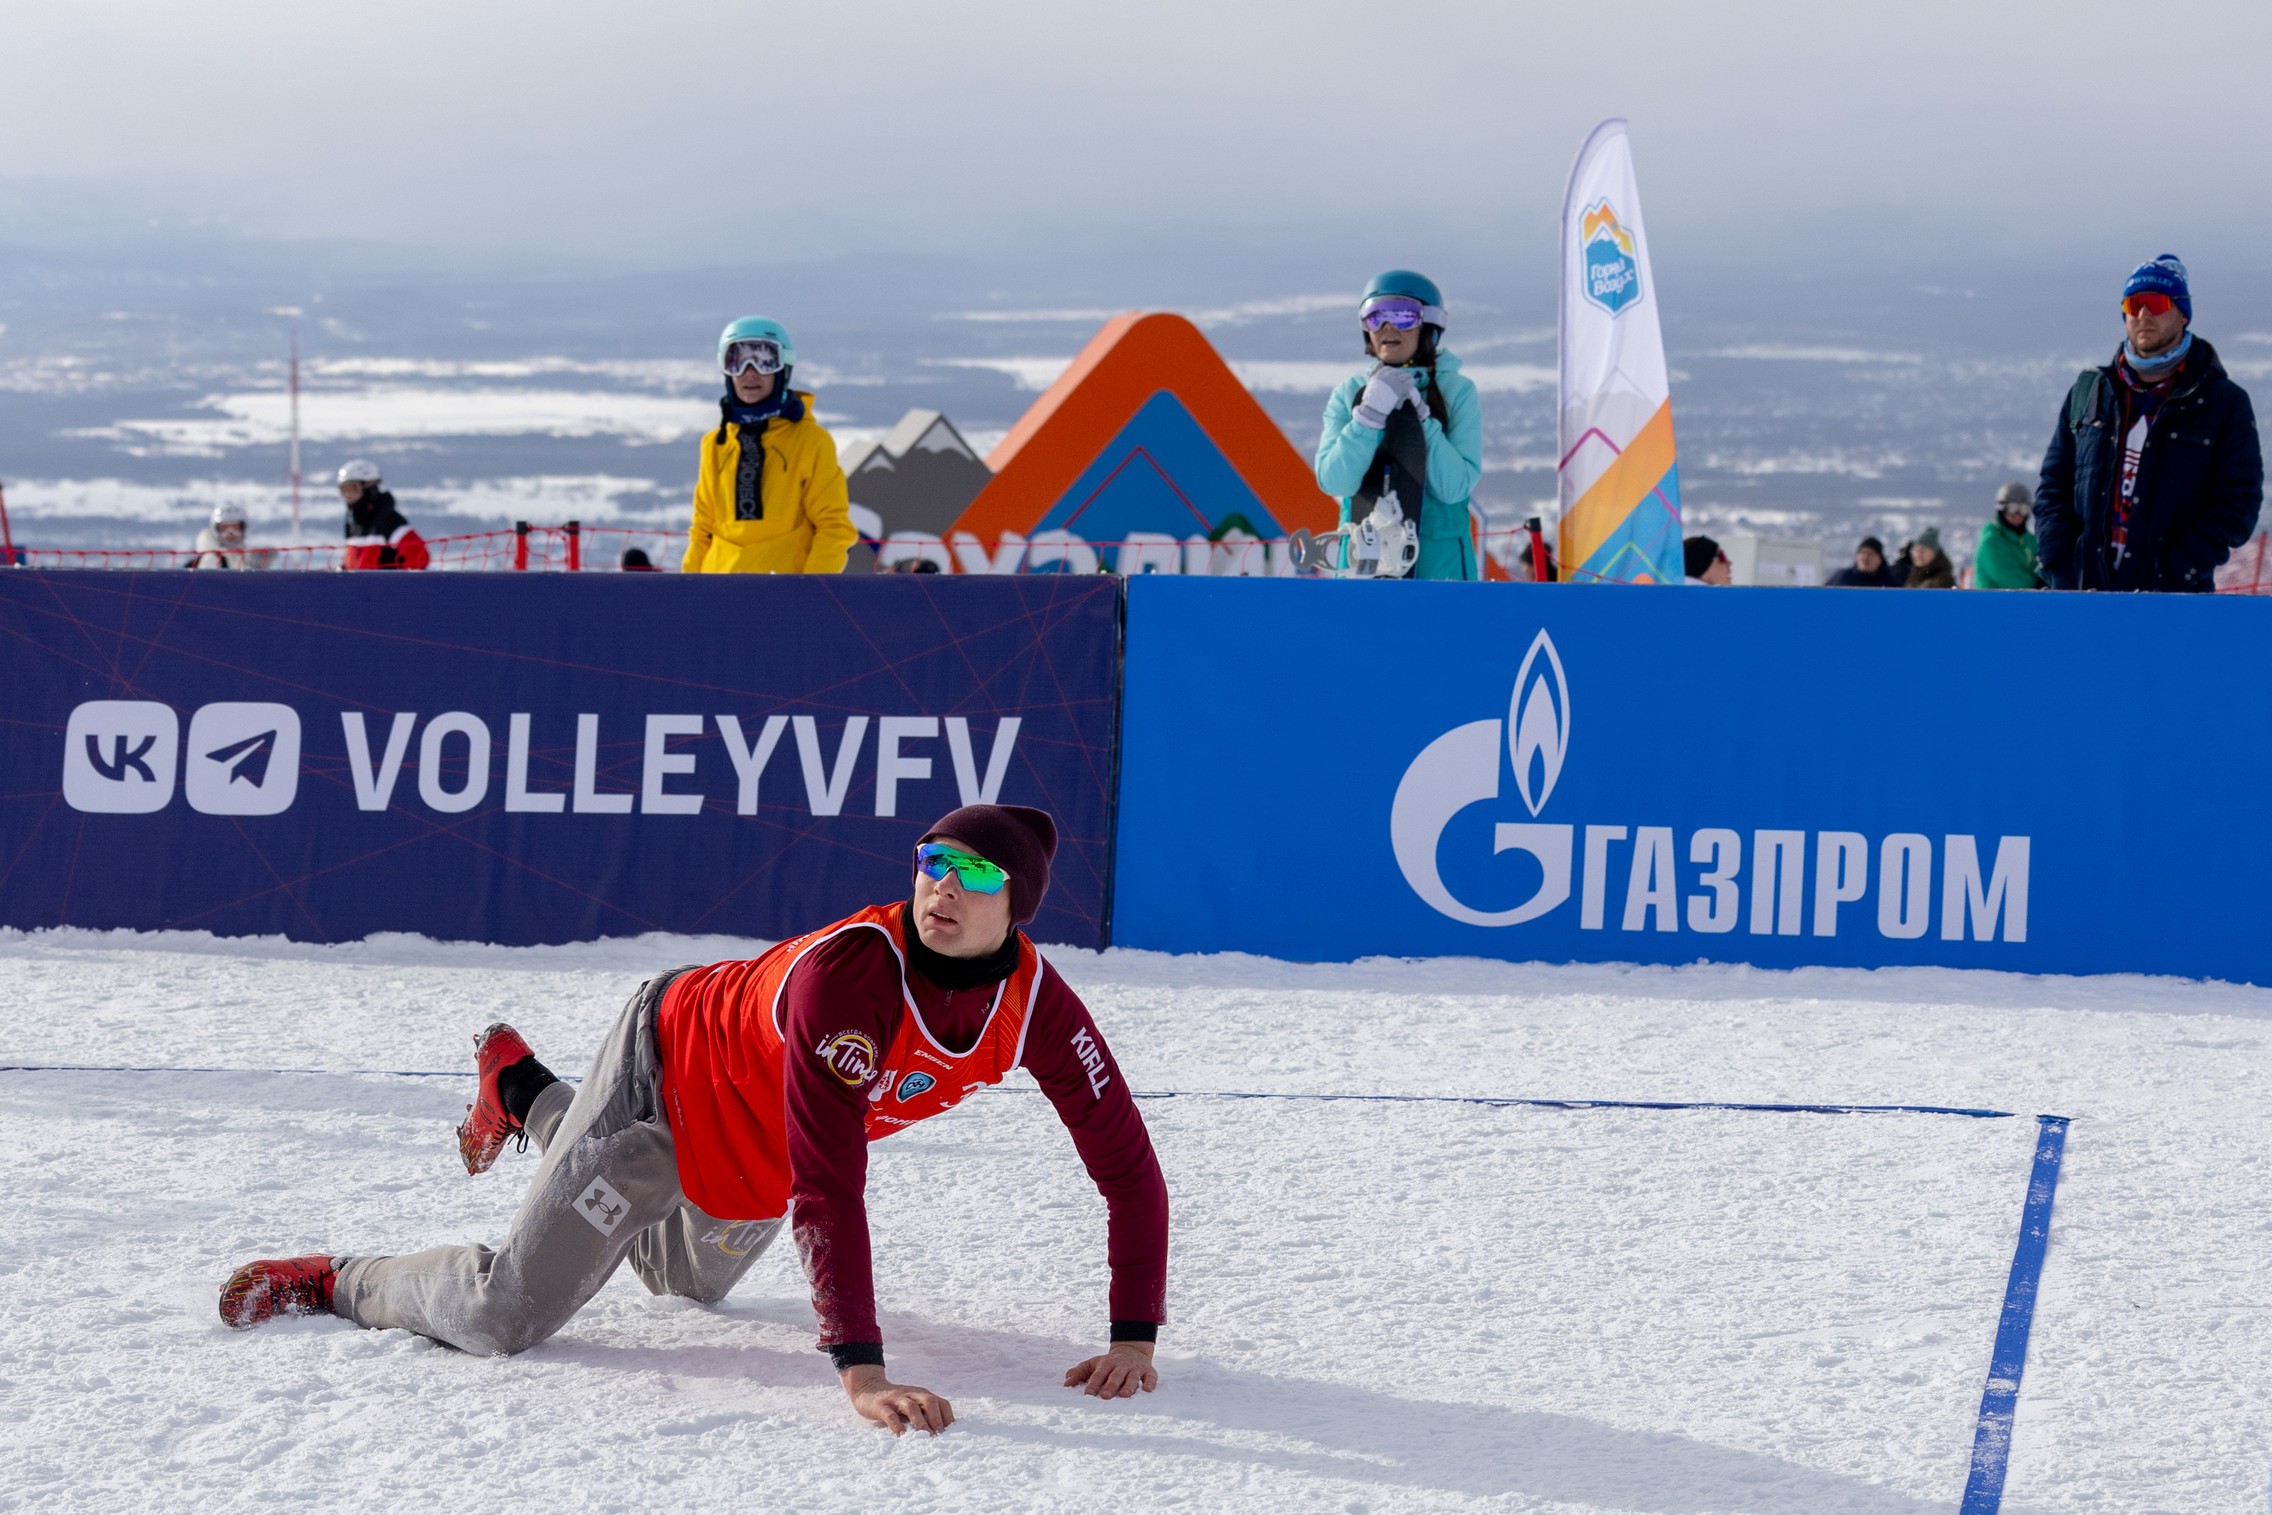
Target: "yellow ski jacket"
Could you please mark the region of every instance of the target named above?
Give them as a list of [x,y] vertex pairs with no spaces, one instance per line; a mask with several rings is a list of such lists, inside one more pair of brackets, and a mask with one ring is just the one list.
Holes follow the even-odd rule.
[[778,417],[766,422],[760,492],[763,513],[751,520],[738,517],[736,479],[741,457],[740,427],[729,426],[722,444],[714,427],[703,432],[688,545],[681,567],[688,572],[841,573],[858,535],[849,517],[847,485],[832,437],[813,417],[813,396],[800,392],[806,416],[793,422]]

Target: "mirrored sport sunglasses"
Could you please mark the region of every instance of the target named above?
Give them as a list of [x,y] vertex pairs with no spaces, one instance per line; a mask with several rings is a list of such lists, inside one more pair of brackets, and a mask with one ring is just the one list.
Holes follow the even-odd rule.
[[1362,326],[1368,331],[1376,331],[1385,325],[1408,331],[1422,324],[1423,313],[1420,302],[1406,297],[1390,297],[1376,302],[1365,310],[1361,317]]
[[917,869],[935,881],[943,881],[951,870],[961,887],[975,893],[990,895],[999,894],[1008,882],[1008,875],[1000,866],[986,858],[937,843],[927,843],[916,848]]
[[2144,292],[2123,297],[2122,308],[2125,315],[2147,314],[2158,317],[2167,313],[2174,306],[2170,296],[2158,292]]
[[773,340],[760,338],[738,341],[728,346],[723,362],[724,373],[730,378],[752,369],[762,375],[778,373],[783,368],[781,346]]

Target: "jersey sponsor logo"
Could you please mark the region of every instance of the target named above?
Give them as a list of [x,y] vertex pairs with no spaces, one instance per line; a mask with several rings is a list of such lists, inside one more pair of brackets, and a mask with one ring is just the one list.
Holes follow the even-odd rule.
[[847,1086],[856,1088],[866,1084],[875,1077],[879,1060],[877,1048],[870,1037],[857,1031],[845,1030],[822,1042],[815,1049],[816,1056]]
[[[1693,828],[1683,839],[1671,825],[1584,825],[1582,880],[1578,888],[1579,929],[1697,933],[1836,936],[1874,918],[1878,935],[1896,940],[1923,938],[1936,922],[1942,941],[2027,941],[2031,837],[1993,837],[1993,860],[1984,860],[1978,835],[1895,832],[1874,839],[1860,831],[1775,829]],[[1519,667],[1506,718],[1469,722],[1441,734],[1411,760],[1389,811],[1392,849],[1407,885],[1436,913],[1473,926],[1504,927],[1535,920],[1563,907],[1573,895],[1578,825],[1530,820],[1494,821],[1486,854],[1472,817],[1461,825],[1466,850],[1441,846],[1455,819],[1470,808],[1518,798],[1531,817],[1540,817],[1564,772],[1572,731],[1570,682],[1552,638],[1541,629]],[[1485,909],[1472,902],[1480,891],[1507,883],[1531,889],[1528,897],[1505,908]],[[1465,898],[1444,878],[1444,852]],[[1528,854],[1528,864],[1501,865],[1509,853]],[[1874,892],[1876,909],[1858,905]],[[1679,873],[1682,857],[1695,872]]]
[[1069,1042],[1086,1071],[1093,1098],[1101,1096],[1103,1090],[1111,1080],[1105,1069],[1105,1059],[1101,1048],[1086,1028],[1076,1030]]
[[574,1203],[575,1212],[604,1235],[612,1235],[628,1211],[628,1201],[602,1178],[596,1178],[582,1192]]
[[704,1232],[700,1240],[728,1256],[739,1258],[761,1251],[769,1244],[781,1222],[777,1219],[736,1222],[719,1225]]
[[900,1102],[904,1102],[922,1094],[934,1087],[936,1082],[932,1075],[918,1070],[907,1074],[898,1084],[895,1097]]

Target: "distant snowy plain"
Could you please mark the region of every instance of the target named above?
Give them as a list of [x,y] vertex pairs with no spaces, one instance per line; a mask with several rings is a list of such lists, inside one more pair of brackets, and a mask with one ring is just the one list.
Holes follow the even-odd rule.
[[[0,935],[0,1063],[199,1071],[1,1073],[0,1510],[1410,1510],[1918,1515],[1955,1509],[2028,1175],[2034,1121],[1151,1098],[1143,1103],[1175,1202],[1170,1304],[1156,1395],[1105,1406],[1057,1386],[1104,1334],[1103,1206],[1025,1077],[874,1149],[870,1201],[892,1372],[952,1397],[961,1420],[944,1437],[895,1440],[852,1416],[821,1354],[792,1248],[779,1247],[721,1307],[652,1299],[626,1273],[554,1339],[514,1360],[484,1360],[326,1317],[233,1334],[214,1315],[218,1282],[248,1257],[498,1239],[534,1156],[468,1180],[450,1141],[471,1077],[401,1078],[384,1070],[465,1070],[478,1028],[508,1018],[562,1071],[578,1071],[628,992],[655,968],[751,951],[744,941],[660,938],[520,950],[383,939],[347,947],[72,931]],[[1138,1090],[1943,1104],[2074,1115],[2004,1507],[2014,1514],[2262,1511],[2272,1455],[2272,1120],[2272,991],[2138,979],[2062,980],[1928,970],[1765,972],[1387,962],[1331,966],[1057,950]]]

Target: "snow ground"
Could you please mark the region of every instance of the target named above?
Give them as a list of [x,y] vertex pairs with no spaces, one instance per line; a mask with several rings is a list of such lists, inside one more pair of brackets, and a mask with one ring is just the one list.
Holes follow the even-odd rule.
[[[496,1238],[534,1157],[467,1180],[449,1137],[471,1079],[381,1077],[359,1070],[467,1068],[473,1031],[510,1017],[557,1066],[575,1068],[644,972],[749,950],[741,941],[657,939],[518,950],[383,939],[348,947],[63,931],[0,934],[0,1061],[231,1069],[180,1073],[0,1073],[0,1155],[14,1200],[0,1229],[0,1509],[517,1509],[1270,1509],[1921,1515],[1955,1508],[2027,1177],[2033,1121],[1155,1099],[1145,1105],[1176,1205],[1160,1392],[1107,1407],[1056,1386],[1103,1333],[1102,1210],[1042,1099],[1013,1085],[876,1148],[871,1197],[893,1372],[952,1396],[961,1420],[944,1438],[896,1441],[852,1418],[818,1352],[792,1251],[782,1247],[719,1309],[650,1299],[626,1273],[559,1336],[515,1360],[482,1360],[326,1318],[231,1334],[213,1315],[218,1282],[247,1257]],[[2074,1115],[2004,1507],[2015,1514],[2263,1511],[2272,1449],[2272,1217],[2265,1209],[2272,991],[2138,979],[2058,980],[1931,970],[1764,972],[1381,962],[1334,967],[1057,950],[1138,1088],[1943,1104]]]

